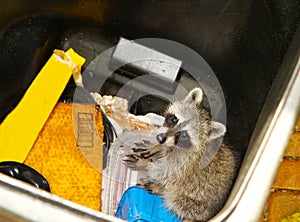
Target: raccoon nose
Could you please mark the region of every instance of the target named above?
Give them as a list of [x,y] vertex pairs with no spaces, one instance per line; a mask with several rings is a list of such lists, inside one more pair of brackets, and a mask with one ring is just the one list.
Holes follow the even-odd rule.
[[162,144],[165,142],[167,138],[165,133],[161,133],[157,135],[156,138],[159,143]]

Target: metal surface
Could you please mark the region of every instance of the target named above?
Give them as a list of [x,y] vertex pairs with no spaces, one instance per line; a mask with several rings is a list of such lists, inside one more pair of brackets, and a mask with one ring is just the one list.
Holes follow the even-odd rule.
[[281,161],[300,110],[300,27],[291,45],[267,99],[253,135],[237,180],[226,205],[218,215],[211,220],[214,221],[238,221],[238,219],[243,218],[243,221],[258,221],[262,213],[265,203],[270,192],[270,189]]
[[[171,93],[174,93],[175,89],[175,82],[178,76],[179,71],[181,67],[182,61],[179,60],[148,47],[142,45],[136,42],[132,41],[126,39],[121,37],[118,42],[112,54],[111,59],[110,65],[112,70],[118,70],[112,78],[111,80],[123,85],[127,83],[121,80],[126,76],[129,77],[129,80],[133,79],[137,80],[134,85],[134,90],[137,92],[143,92],[145,87],[149,86],[152,88]],[[150,78],[144,79],[139,77],[143,76],[148,74]]]
[[122,220],[104,214],[76,204],[44,191],[42,191],[24,183],[11,178],[3,174],[0,174],[0,194],[1,198],[0,205],[0,221],[35,221],[39,222],[68,221],[76,222],[111,221],[117,222]]
[[[148,37],[169,39],[183,44],[193,49],[205,59],[215,72],[223,88],[228,108],[228,140],[232,146],[243,154],[247,150],[239,176],[225,207],[213,220],[217,221],[227,220],[232,221],[248,220],[252,221],[258,218],[280,159],[299,106],[297,63],[299,56],[299,33],[294,36],[296,28],[299,24],[300,1],[296,0],[232,0],[205,0],[201,1],[185,0],[164,1],[158,0],[149,1],[93,0],[68,0],[64,1],[50,0],[41,1],[23,0],[1,0],[0,9],[0,122],[18,102],[54,48],[68,49],[72,47],[87,59],[87,65],[98,55],[108,48],[116,44],[120,36],[132,39]],[[0,175],[1,208],[0,219],[11,221],[33,220],[40,221],[51,217],[56,222],[65,215],[73,221],[79,221],[84,219],[113,221],[114,219],[79,206],[52,195],[43,193],[4,176]],[[137,109],[137,113],[152,111],[157,107],[161,110],[166,104],[162,105],[160,100],[147,99],[141,100],[142,106]],[[115,94],[121,87],[109,81],[100,92],[107,94]],[[188,74],[183,72],[180,80],[187,89],[194,87],[193,81]],[[289,57],[285,57],[287,48],[293,36],[296,42],[290,47]],[[273,84],[273,88],[266,102],[267,94]],[[277,72],[284,56],[286,60]],[[248,147],[250,137],[253,139]],[[162,53],[169,55],[168,51]],[[275,76],[277,80],[273,83]]]
[[[112,61],[111,63],[113,67],[116,62],[118,68],[120,64],[130,66],[135,70],[138,70],[138,73],[132,73],[133,77],[137,77],[140,75],[147,74],[151,74],[158,75],[167,79],[172,82],[176,80],[182,62],[180,60],[176,59],[150,48],[141,45],[132,41],[128,40],[124,38],[120,38],[120,39],[112,55]],[[143,60],[146,58],[148,58],[147,60]]]

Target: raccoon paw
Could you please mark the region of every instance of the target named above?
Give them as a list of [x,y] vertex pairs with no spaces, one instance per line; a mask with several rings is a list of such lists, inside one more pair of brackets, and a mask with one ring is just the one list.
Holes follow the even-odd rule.
[[132,155],[133,153],[136,157],[137,156],[142,159],[149,159],[147,160],[151,161],[159,156],[161,151],[162,150],[158,149],[154,146],[155,147],[143,148],[139,147],[135,147],[131,149]]
[[147,179],[145,178],[141,178],[140,181],[141,182],[136,185],[140,187],[141,187],[147,190],[148,192],[152,194],[153,192],[152,190],[153,182],[151,182]]
[[143,159],[139,156],[135,154],[128,154],[122,159],[123,163],[124,163],[132,170],[138,171],[145,170],[148,163],[148,160]]
[[158,158],[160,150],[154,147],[145,147],[141,146],[144,144],[137,144],[136,142],[135,146],[130,149],[123,159],[123,161],[130,169],[135,170],[145,170],[146,166],[153,161]]

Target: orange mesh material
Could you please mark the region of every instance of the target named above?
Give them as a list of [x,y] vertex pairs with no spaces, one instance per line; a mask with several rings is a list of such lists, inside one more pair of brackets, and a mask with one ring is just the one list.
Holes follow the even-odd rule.
[[291,137],[288,145],[282,162],[278,170],[272,187],[272,191],[269,196],[267,204],[260,221],[276,222],[281,220],[296,213],[300,212],[300,175],[299,171],[300,165],[300,115],[295,125],[294,131]]
[[52,112],[39,135],[24,163],[32,167],[42,174],[49,182],[52,193],[62,197],[66,199],[96,210],[101,210],[101,178],[102,164],[103,126],[101,113],[99,107],[92,105],[58,103]]
[[294,157],[300,157],[300,116],[299,116],[296,123],[293,134],[292,135],[289,142],[287,149],[286,148],[285,156]]

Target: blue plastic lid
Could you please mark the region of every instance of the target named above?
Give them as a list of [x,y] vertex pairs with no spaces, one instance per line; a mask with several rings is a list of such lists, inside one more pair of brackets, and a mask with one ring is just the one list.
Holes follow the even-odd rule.
[[127,189],[123,195],[121,199],[116,213],[116,217],[132,222],[181,222],[181,220],[171,211],[164,207],[163,199],[154,194],[150,194],[147,190],[136,186],[134,186]]

